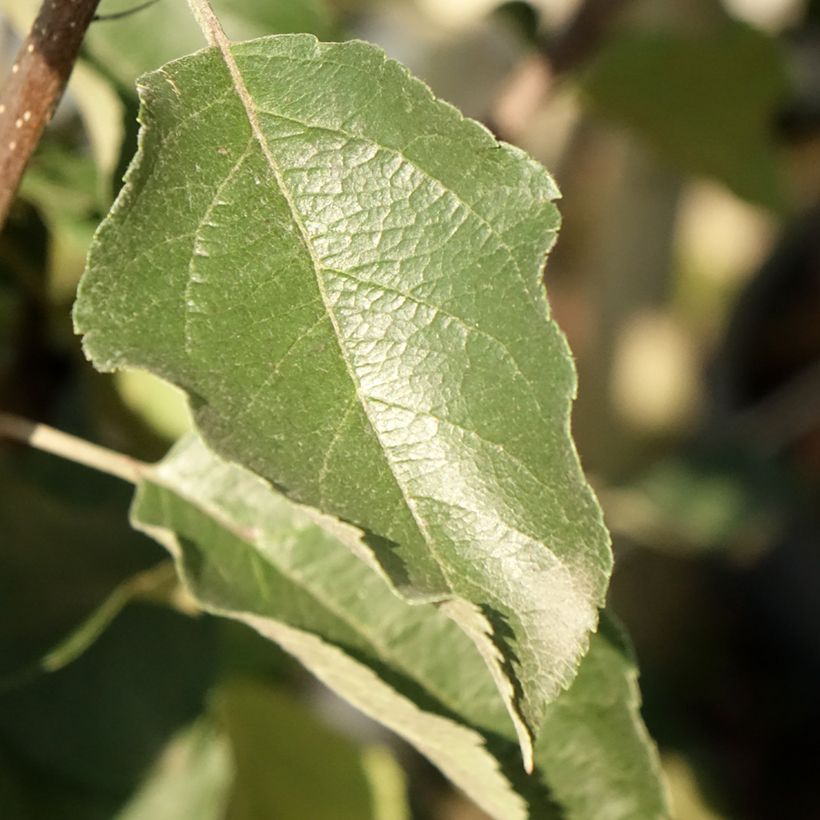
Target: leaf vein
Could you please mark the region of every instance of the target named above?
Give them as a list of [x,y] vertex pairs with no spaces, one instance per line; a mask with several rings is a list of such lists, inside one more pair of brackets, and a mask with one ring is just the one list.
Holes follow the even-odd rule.
[[[342,340],[343,335],[326,293],[320,274],[322,267],[296,205],[292,193],[286,184],[282,170],[272,152],[265,135],[259,123],[255,104],[248,90],[230,47],[229,41],[224,37],[219,39],[218,44],[236,92],[242,103],[253,134],[289,207],[306,250],[312,260],[315,279],[327,314],[332,324],[339,351],[364,412],[375,435],[382,445],[382,450],[386,452],[377,427],[369,414],[365,398],[362,394],[359,380]],[[416,526],[427,544],[433,557],[450,589],[454,591],[455,586],[445,563],[441,558],[425,523],[421,518],[405,488],[391,468],[390,473],[396,486],[403,497]]]

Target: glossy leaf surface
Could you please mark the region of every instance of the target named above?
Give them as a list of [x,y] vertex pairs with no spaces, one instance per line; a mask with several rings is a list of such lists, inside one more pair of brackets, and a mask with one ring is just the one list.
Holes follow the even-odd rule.
[[572,681],[603,601],[612,558],[599,508],[581,472],[568,428],[576,377],[565,340],[549,316],[540,274],[558,225],[555,185],[542,167],[442,102],[380,51],[363,43],[319,44],[310,36],[280,36],[236,45],[225,59],[215,48],[175,62],[143,78],[141,148],[119,199],[95,239],[74,314],[87,355],[102,369],[148,368],[188,391],[198,428],[213,449],[282,488],[293,499],[353,525],[349,544],[409,601],[439,603],[473,639],[490,668],[515,723],[526,761],[545,707]]

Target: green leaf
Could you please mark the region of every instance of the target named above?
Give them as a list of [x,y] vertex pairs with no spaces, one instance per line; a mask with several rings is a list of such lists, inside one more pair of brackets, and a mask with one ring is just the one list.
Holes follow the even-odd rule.
[[215,713],[230,739],[236,762],[236,780],[228,816],[233,820],[268,820],[272,818],[308,818],[312,820],[375,820],[373,798],[364,765],[362,752],[353,741],[321,723],[310,709],[296,698],[264,684],[247,679],[233,681],[220,687],[214,700]]
[[636,33],[617,37],[596,58],[582,78],[582,86],[594,108],[636,130],[674,162],[694,172],[716,177],[740,196],[773,208],[782,207],[784,196],[779,155],[773,134],[773,122],[786,91],[785,64],[777,43],[768,35],[739,23],[725,24],[715,31],[695,37],[671,33]]
[[624,818],[660,818],[670,816],[668,798],[652,742],[640,717],[640,696],[637,681],[637,670],[628,641],[619,625],[605,614],[572,686],[564,695],[548,707],[543,730],[535,750],[537,762],[544,770],[555,799],[565,809],[567,820],[620,820]]
[[236,45],[228,62],[214,49],[177,61],[142,79],[141,147],[122,194],[95,239],[74,312],[86,353],[100,370],[143,367],[188,391],[197,427],[214,450],[284,489],[291,498],[353,525],[348,543],[410,601],[438,603],[472,637],[488,664],[517,728],[527,764],[531,758],[531,738],[548,704],[572,681],[603,602],[611,565],[608,537],[568,432],[576,376],[565,339],[549,315],[540,273],[558,226],[555,185],[543,167],[432,96],[428,88],[377,49],[364,43],[320,44],[310,36],[279,36]]
[[117,813],[115,820],[225,820],[234,774],[234,766],[229,742],[207,719],[200,719],[192,725],[176,733],[126,806]]
[[203,609],[247,623],[285,648],[341,696],[412,743],[486,811],[503,820],[553,816],[548,789],[553,789],[570,818],[591,818],[590,805],[607,805],[607,820],[668,816],[654,751],[639,718],[635,666],[620,636],[607,620],[593,639],[575,682],[548,710],[536,751],[536,775],[526,778],[517,762],[516,737],[489,672],[469,639],[434,605],[411,606],[399,599],[327,529],[333,522],[309,509],[296,506],[245,470],[217,459],[197,438],[183,440],[140,484],[132,511],[132,522],[165,544],[175,556],[183,582]]

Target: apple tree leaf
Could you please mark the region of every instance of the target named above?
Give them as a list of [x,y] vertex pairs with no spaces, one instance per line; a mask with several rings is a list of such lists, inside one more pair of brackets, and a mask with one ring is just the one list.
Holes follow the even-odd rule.
[[93,242],[73,315],[87,355],[101,371],[140,367],[183,387],[190,399],[196,426],[215,453],[249,468],[299,502],[350,526],[355,549],[409,602],[435,602],[470,635],[488,665],[515,724],[527,768],[532,764],[532,739],[547,706],[572,681],[602,607],[611,566],[609,541],[599,507],[582,473],[568,426],[576,376],[566,340],[550,316],[540,276],[558,227],[555,184],[543,167],[440,100],[396,62],[366,43],[321,44],[310,35],[281,35],[196,53],[141,78],[141,144],[122,192]]

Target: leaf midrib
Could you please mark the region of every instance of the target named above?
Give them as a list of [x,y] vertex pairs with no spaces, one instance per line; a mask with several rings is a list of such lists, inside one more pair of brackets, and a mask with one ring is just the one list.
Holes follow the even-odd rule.
[[390,473],[414,522],[451,592],[455,593],[456,587],[445,563],[436,549],[435,543],[404,487],[398,478],[388,455],[388,451],[369,412],[367,403],[361,391],[361,386],[342,342],[343,336],[336,316],[331,308],[319,271],[324,268],[316,254],[291,192],[285,182],[283,173],[271,150],[259,123],[255,104],[248,90],[227,40],[220,38],[217,44],[230,76],[235,91],[243,107],[252,133],[259,145],[265,159],[287,204],[298,230],[301,241],[310,258],[318,290],[326,313],[331,323],[337,345],[358,401],[371,429],[390,468]]
[[[262,113],[309,130],[322,131],[362,142],[371,142],[382,150],[394,154],[429,180],[435,183],[442,191],[451,195],[465,211],[475,218],[498,243],[503,250],[521,282],[526,303],[538,309],[532,302],[531,296],[521,264],[509,245],[490,222],[476,210],[474,206],[441,180],[422,167],[406,154],[407,146],[403,150],[397,147],[380,144],[370,140],[365,136],[335,125],[331,127],[318,123],[307,122],[273,110],[260,109]],[[291,58],[295,62],[307,63],[307,61]],[[546,318],[539,315],[539,319]]]

